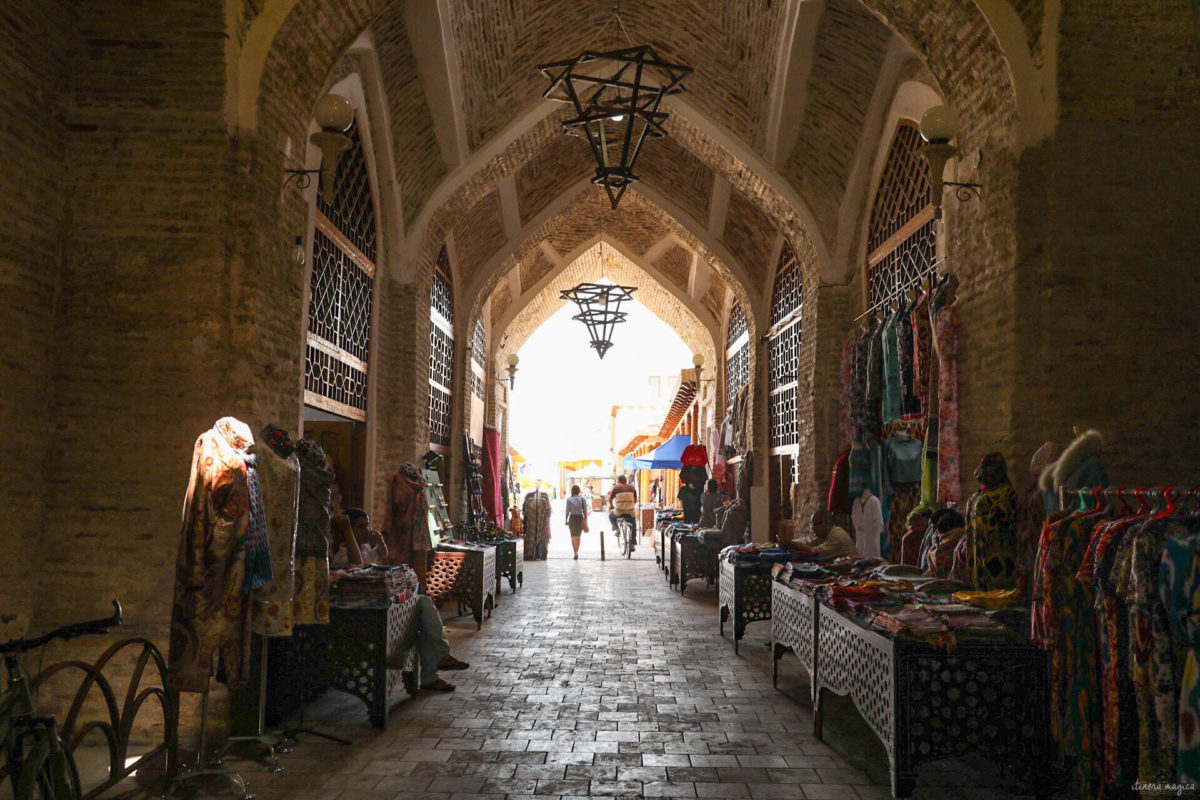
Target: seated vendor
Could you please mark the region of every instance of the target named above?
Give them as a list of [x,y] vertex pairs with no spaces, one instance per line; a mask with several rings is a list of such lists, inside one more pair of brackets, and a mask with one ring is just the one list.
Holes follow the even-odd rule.
[[[335,514],[332,519],[334,532],[330,565],[334,569],[344,569],[351,566],[387,563],[388,548],[380,532],[371,529],[369,515],[360,508],[348,508],[341,514]],[[352,538],[358,549],[360,561],[353,563],[348,551],[348,542]],[[348,526],[350,535],[345,532]]]
[[856,544],[845,530],[835,525],[832,514],[826,510],[818,510],[809,518],[813,536],[800,540],[800,544],[811,548],[820,560],[829,561],[845,556],[857,555]]

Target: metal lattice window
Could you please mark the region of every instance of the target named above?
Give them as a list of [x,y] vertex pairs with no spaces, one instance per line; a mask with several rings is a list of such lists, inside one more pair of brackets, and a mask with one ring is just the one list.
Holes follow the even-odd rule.
[[477,373],[472,372],[470,378],[472,392],[475,397],[479,399],[484,399],[484,382]]
[[732,409],[733,402],[741,388],[747,384],[749,379],[749,345],[747,342],[726,359],[726,389],[727,409]]
[[785,242],[780,256],[773,293],[771,312],[771,326],[777,325],[802,308],[803,302],[803,295],[800,272],[796,257],[789,244]]
[[727,338],[727,348],[733,347],[738,338],[743,334],[747,332],[748,325],[746,316],[739,303],[735,300],[730,308]]
[[784,329],[770,340],[768,358],[769,392],[797,382],[797,372],[802,331],[802,324],[798,322]]
[[778,264],[772,300],[770,341],[768,351],[768,375],[769,379],[768,426],[771,449],[795,446],[799,442],[798,420],[796,409],[796,387],[799,370],[799,359],[802,336],[803,287],[798,262],[789,244],[785,241]]
[[453,388],[454,323],[453,290],[447,249],[443,246],[439,252],[431,286],[430,298],[429,415],[430,443],[444,447],[450,446],[451,413],[450,394]]
[[936,271],[936,232],[932,206],[928,164],[922,153],[922,140],[915,124],[905,121],[898,126],[892,142],[872,211],[868,242],[870,253],[867,264],[868,293],[870,306],[875,307],[901,295],[919,284]]
[[449,390],[452,386],[453,341],[442,328],[436,325],[431,325],[430,332],[430,382],[436,384],[444,389]]
[[918,129],[913,123],[902,121],[895,133],[889,152],[872,212],[868,244],[868,251],[873,253],[931,203],[931,188],[928,163],[922,154],[922,140]]
[[486,333],[482,319],[477,319],[473,332],[472,343],[472,360],[481,367],[486,367]]
[[936,273],[937,256],[936,221],[931,218],[910,236],[868,268],[868,276],[871,304],[881,303],[888,298],[904,292]]
[[367,378],[366,373],[353,367],[331,354],[311,343],[306,347],[305,370],[305,384],[306,394],[315,393],[342,406],[357,409],[365,409],[367,396]]
[[450,443],[450,424],[451,414],[450,395],[431,384],[429,390],[429,439],[432,444],[448,447]]
[[793,446],[798,443],[798,424],[796,394],[796,388],[794,384],[771,396],[771,422],[769,432],[769,445],[771,449],[781,448]]
[[454,319],[453,294],[448,259],[445,246],[440,251],[431,289],[431,308],[441,316],[445,322],[452,327]]
[[314,233],[305,376],[305,403],[357,420],[366,419],[366,393],[375,266],[375,220],[372,196],[362,145],[356,125],[351,131],[353,147],[340,158],[334,182],[334,197],[330,205],[319,200]]
[[317,208],[369,261],[374,262],[376,253],[376,224],[373,207],[373,202],[364,150],[359,132],[359,127],[356,123],[348,132],[353,144],[339,161],[334,182],[333,198],[330,204],[325,204],[318,193]]
[[746,337],[748,329],[747,318],[739,303],[735,299],[730,308],[727,335],[726,360],[726,399],[727,409],[731,409],[737,393],[749,380],[749,343]]

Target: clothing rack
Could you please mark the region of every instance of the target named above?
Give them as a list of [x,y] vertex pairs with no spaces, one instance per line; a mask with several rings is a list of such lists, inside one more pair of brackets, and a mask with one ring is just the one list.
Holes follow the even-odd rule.
[[[926,269],[920,279],[915,282],[899,286],[885,297],[871,306],[852,321],[855,322],[868,316],[896,301],[909,291],[919,286],[922,280],[937,275],[937,268],[945,263],[948,258],[944,257],[937,260]],[[949,275],[942,275],[935,285],[942,285]]]
[[1177,511],[1180,502],[1190,497],[1200,506],[1200,485],[1188,487],[1177,485],[1155,485],[1153,486],[1106,486],[1073,488],[1060,487],[1058,491],[1059,508],[1066,509],[1068,505],[1068,500],[1089,497],[1097,501],[1102,494],[1109,503],[1120,499],[1130,513],[1136,513],[1137,509],[1131,509],[1126,501],[1135,499],[1144,509],[1142,513]]

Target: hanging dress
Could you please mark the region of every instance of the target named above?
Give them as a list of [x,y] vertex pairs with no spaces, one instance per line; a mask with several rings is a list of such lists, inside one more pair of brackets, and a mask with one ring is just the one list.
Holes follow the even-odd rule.
[[958,322],[953,308],[943,307],[935,310],[933,318],[934,341],[938,364],[938,428],[937,447],[938,468],[937,501],[944,503],[958,503],[961,499],[961,483],[958,426],[958,391],[957,371],[958,349]]
[[297,441],[296,449],[301,468],[301,485],[298,510],[297,541],[297,564],[293,605],[294,624],[327,624],[329,620],[329,547],[331,532],[331,488],[335,480],[334,472],[325,469],[325,454],[318,444],[308,439]]

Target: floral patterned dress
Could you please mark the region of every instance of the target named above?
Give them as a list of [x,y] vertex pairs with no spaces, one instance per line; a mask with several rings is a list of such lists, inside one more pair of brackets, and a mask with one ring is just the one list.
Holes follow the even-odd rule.
[[933,313],[932,323],[938,364],[938,482],[937,501],[944,503],[958,503],[961,499],[961,483],[958,426],[957,364],[958,356],[958,322],[954,310],[949,307],[942,307]]
[[297,520],[299,495],[300,465],[289,441],[281,452],[259,442],[250,451],[258,456],[258,470],[262,487],[269,538],[273,578],[270,582],[254,591],[253,631],[262,635],[275,636],[291,636],[293,627],[293,606]]
[[1160,567],[1160,594],[1167,611],[1170,627],[1182,656],[1182,670],[1177,672],[1179,683],[1176,778],[1181,782],[1195,784],[1200,783],[1200,651],[1200,535],[1174,535],[1167,540]]
[[246,463],[247,449],[254,443],[249,427],[237,420],[226,416],[198,438],[194,447],[191,473],[183,507],[181,539],[177,558],[175,587],[168,654],[167,681],[169,688],[189,692],[207,692],[210,677],[216,675],[233,687],[244,683],[249,673],[250,606],[246,583],[245,559],[246,537],[250,522],[250,499]]

